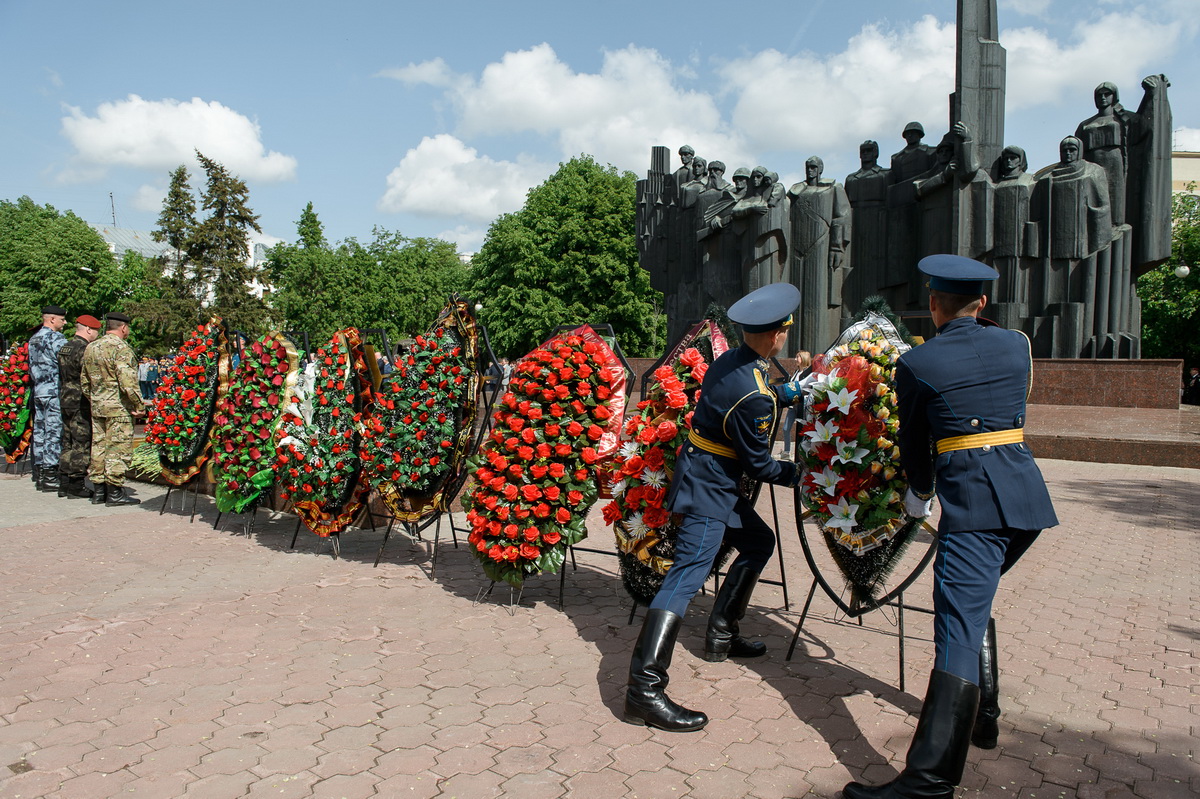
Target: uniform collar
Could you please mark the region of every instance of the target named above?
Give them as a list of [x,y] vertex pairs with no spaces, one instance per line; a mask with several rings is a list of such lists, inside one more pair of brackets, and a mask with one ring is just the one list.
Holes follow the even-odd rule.
[[964,316],[955,318],[945,323],[937,329],[937,334],[940,335],[969,327],[978,326],[977,320],[972,316]]

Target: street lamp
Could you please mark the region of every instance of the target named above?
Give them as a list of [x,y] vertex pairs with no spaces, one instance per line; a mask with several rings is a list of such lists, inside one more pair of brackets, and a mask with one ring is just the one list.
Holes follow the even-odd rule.
[[1190,268],[1185,264],[1181,264],[1175,268],[1174,271],[1175,276],[1180,279],[1185,278],[1190,274]]
[[481,303],[477,303],[474,305],[474,309],[477,314],[481,312],[483,310],[483,306]]

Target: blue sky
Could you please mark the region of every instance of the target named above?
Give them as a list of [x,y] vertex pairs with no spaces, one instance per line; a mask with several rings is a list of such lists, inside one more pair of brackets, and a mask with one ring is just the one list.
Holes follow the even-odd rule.
[[[213,0],[205,3],[0,0],[0,200],[26,195],[97,223],[112,223],[111,193],[119,226],[153,228],[171,171],[198,148],[245,178],[267,242],[293,240],[300,211],[311,200],[331,240],[368,239],[376,225],[410,236],[440,236],[474,252],[495,216],[519,208],[528,189],[545,179],[561,161],[583,152],[643,175],[652,145],[692,144],[699,154],[736,166],[764,164],[789,184],[801,178],[806,156],[822,155],[828,177],[842,178],[857,167],[857,146],[865,137],[879,140],[884,157],[904,146],[899,132],[910,118],[921,120],[933,145],[948,128],[946,95],[953,90],[954,2],[950,0],[765,0],[741,7],[727,2],[479,2],[457,3]],[[1164,73],[1170,78],[1176,149],[1200,150],[1200,0],[1094,0],[999,0],[1001,41],[1008,51],[1007,142],[1025,147],[1033,169],[1057,159],[1057,142],[1092,112],[1092,88],[1105,79],[1119,85],[1124,105],[1137,109],[1144,75]]]

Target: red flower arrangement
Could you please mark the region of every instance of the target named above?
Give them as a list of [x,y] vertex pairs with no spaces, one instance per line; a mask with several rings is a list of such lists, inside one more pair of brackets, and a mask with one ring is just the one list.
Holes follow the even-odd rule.
[[638,603],[649,604],[672,563],[677,532],[677,517],[666,510],[664,505],[680,447],[687,437],[703,380],[710,364],[728,349],[727,341],[715,323],[706,320],[692,328],[653,373],[647,398],[637,404],[638,413],[627,421],[624,432],[626,438],[614,456],[610,487],[613,499],[602,508],[605,522],[614,527],[623,580],[627,590]]
[[898,428],[896,397],[893,387],[896,362],[906,347],[886,319],[872,314],[846,331],[830,351],[814,360],[813,373],[820,377],[808,390],[811,400],[802,428],[800,447],[807,473],[801,488],[803,500],[825,532],[856,557],[887,543],[907,523],[902,501],[907,486],[901,472],[896,437]]
[[374,412],[365,428],[361,454],[366,475],[396,519],[412,522],[437,511],[442,511],[461,483],[461,464],[473,433],[478,382],[476,326],[466,301],[455,298],[441,313],[432,330],[426,336],[418,336],[409,351],[398,360],[395,371],[383,379],[378,392]]
[[268,333],[247,347],[224,395],[219,402],[214,416],[212,472],[215,485],[215,499],[219,511],[240,513],[255,502],[274,482],[277,459],[275,435],[296,385],[299,359],[295,346],[279,333]]
[[227,387],[230,373],[229,347],[221,319],[215,316],[208,324],[198,326],[190,338],[184,342],[170,367],[163,376],[145,425],[145,440],[157,448],[164,478],[175,485],[183,485],[201,470],[209,455],[211,423],[216,404]]
[[281,498],[292,499],[294,507],[307,527],[321,537],[338,534],[351,523],[361,508],[370,485],[361,479],[360,442],[362,426],[371,416],[373,397],[370,378],[358,330],[349,328],[337,333],[329,344],[316,352],[317,381],[314,390],[311,423],[305,423],[298,398],[293,396],[276,435],[278,440],[276,472],[282,485]]
[[27,342],[12,347],[0,362],[0,446],[4,449],[7,462],[11,464],[17,463],[28,448],[32,434],[31,415],[32,395]]
[[520,586],[526,575],[560,569],[567,548],[586,537],[586,514],[598,496],[597,475],[600,462],[615,449],[623,415],[627,375],[616,354],[590,326],[584,325],[570,332],[557,335],[519,361],[494,418],[495,426],[481,451],[470,460],[474,484],[463,501],[471,531],[468,539],[488,578]]

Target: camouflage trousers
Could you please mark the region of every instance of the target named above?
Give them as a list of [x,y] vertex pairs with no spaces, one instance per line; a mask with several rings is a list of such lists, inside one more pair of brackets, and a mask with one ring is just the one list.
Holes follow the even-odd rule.
[[62,423],[58,397],[34,398],[33,440],[34,464],[41,468],[58,468],[61,449]]
[[92,424],[89,412],[84,411],[72,413],[63,412],[63,428],[61,442],[61,455],[59,461],[59,470],[62,475],[81,480],[88,473],[91,456]]
[[124,485],[126,472],[131,468],[132,462],[133,421],[131,415],[126,414],[122,416],[106,417],[92,416],[92,441],[90,465],[88,475],[93,483],[119,487]]

